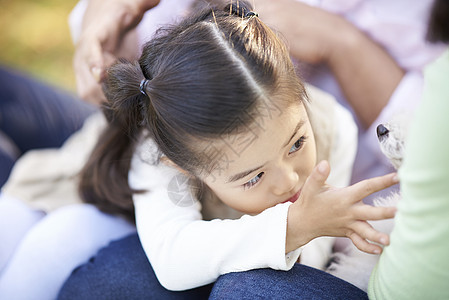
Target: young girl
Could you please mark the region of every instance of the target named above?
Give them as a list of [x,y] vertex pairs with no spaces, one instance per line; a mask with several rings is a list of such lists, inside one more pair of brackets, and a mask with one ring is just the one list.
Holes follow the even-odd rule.
[[[240,2],[223,9],[209,9],[163,31],[145,46],[139,63],[122,62],[110,68],[104,91],[109,102],[105,111],[109,122],[81,175],[80,191],[85,201],[96,205],[107,212],[132,216],[135,207],[137,229],[145,251],[161,283],[168,289],[183,290],[213,282],[220,274],[258,268],[289,270],[298,259],[303,246],[316,237],[327,236],[348,236],[362,251],[380,252],[381,248],[366,240],[388,245],[388,237],[373,230],[364,220],[391,218],[395,210],[367,206],[359,203],[364,196],[394,183],[392,176],[374,179],[343,189],[330,188],[324,184],[329,174],[329,166],[325,161],[317,165],[318,160],[330,160],[335,185],[347,184],[354,153],[354,128],[347,113],[331,102],[308,104],[306,90],[297,77],[285,46],[276,35],[263,24],[245,3]],[[65,244],[51,245],[73,252],[93,255],[102,245],[93,240],[80,242],[90,246],[74,249]],[[60,235],[70,239],[71,234],[62,230],[47,236],[42,230],[39,235],[57,241]],[[245,214],[237,220],[219,220],[231,214]],[[0,280],[0,288],[8,288],[7,279],[6,272]],[[54,281],[56,290],[67,274],[60,274],[60,279]],[[83,261],[66,263],[60,263],[73,268]],[[186,185],[199,191],[192,195]],[[78,231],[89,236],[88,228]],[[119,235],[129,231],[125,225]],[[7,271],[15,268],[12,260]],[[89,210],[92,206],[87,205],[81,209]],[[303,253],[302,262],[309,257]],[[59,227],[65,221],[59,218]]]
[[[258,268],[289,269],[298,259],[302,246],[318,236],[348,236],[363,251],[379,253],[381,248],[364,240],[388,244],[388,237],[375,231],[363,220],[393,217],[393,210],[360,205],[360,200],[367,195],[364,183],[341,192],[322,186],[329,172],[326,162],[319,164],[308,185],[306,181],[320,159],[329,159],[339,177],[350,168],[355,149],[347,146],[355,135],[346,113],[326,102],[317,112],[308,102],[306,90],[297,77],[285,46],[278,37],[259,20],[246,4],[240,2],[221,10],[208,10],[162,32],[145,46],[139,63],[122,62],[109,69],[104,91],[107,99],[110,124],[85,169],[81,185],[84,198],[109,210],[113,202],[120,213],[130,211],[135,202],[137,230],[145,251],[161,284],[170,290],[183,290],[213,282],[220,274]],[[229,208],[247,215],[235,220],[219,220],[229,216]],[[183,194],[189,187],[195,189],[202,203],[195,202],[196,197]],[[211,194],[220,199],[224,206],[212,205]],[[391,176],[383,179],[385,185],[393,183]]]

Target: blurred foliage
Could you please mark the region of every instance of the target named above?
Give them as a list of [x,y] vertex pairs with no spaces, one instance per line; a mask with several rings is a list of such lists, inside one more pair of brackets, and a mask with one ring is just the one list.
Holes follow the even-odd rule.
[[44,81],[73,90],[75,90],[75,80],[72,66],[73,48],[68,25],[68,16],[78,0],[12,0],[0,0],[0,64],[7,65],[32,74]]

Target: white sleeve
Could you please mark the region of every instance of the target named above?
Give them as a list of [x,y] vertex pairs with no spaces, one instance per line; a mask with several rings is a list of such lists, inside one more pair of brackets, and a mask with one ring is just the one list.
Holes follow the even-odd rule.
[[200,211],[201,207],[198,202],[193,202],[189,205],[177,205],[171,201],[168,192],[169,187],[173,193],[173,179],[180,175],[175,169],[161,165],[155,166],[142,162],[138,155],[134,155],[129,176],[130,186],[135,189],[144,189],[149,191],[134,196],[137,230],[144,250],[160,283],[169,290],[186,290],[213,282],[221,275],[229,272],[242,271],[259,268],[269,268],[281,270],[288,270],[294,265],[300,254],[300,248],[285,255],[285,244],[288,208],[291,203],[280,204],[267,210],[256,216],[250,216],[246,215],[237,220],[221,220],[203,221]]
[[335,122],[332,145],[329,159],[329,163],[331,167],[331,171],[327,181],[331,185],[339,187],[344,187],[350,184],[353,166],[357,150],[358,130],[353,118],[350,112],[338,103],[335,103]]

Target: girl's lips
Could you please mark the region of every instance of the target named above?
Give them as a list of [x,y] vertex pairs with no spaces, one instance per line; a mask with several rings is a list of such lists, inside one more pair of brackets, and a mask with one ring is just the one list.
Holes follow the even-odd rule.
[[281,203],[291,202],[293,203],[298,199],[301,192],[301,188],[298,192],[288,199]]

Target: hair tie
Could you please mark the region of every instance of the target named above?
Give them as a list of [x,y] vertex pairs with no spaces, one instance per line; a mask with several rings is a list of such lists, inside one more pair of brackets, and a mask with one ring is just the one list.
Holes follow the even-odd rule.
[[148,83],[148,81],[145,77],[140,83],[140,91],[143,95],[148,96],[146,92],[147,85]]
[[249,18],[253,16],[257,17],[259,16],[257,12],[250,11],[248,12],[244,15],[245,18]]
[[224,12],[229,11],[229,15],[235,15],[241,18],[250,18],[254,16],[257,17],[259,16],[257,12],[251,11],[245,6],[243,6],[233,3],[231,3],[225,7]]

